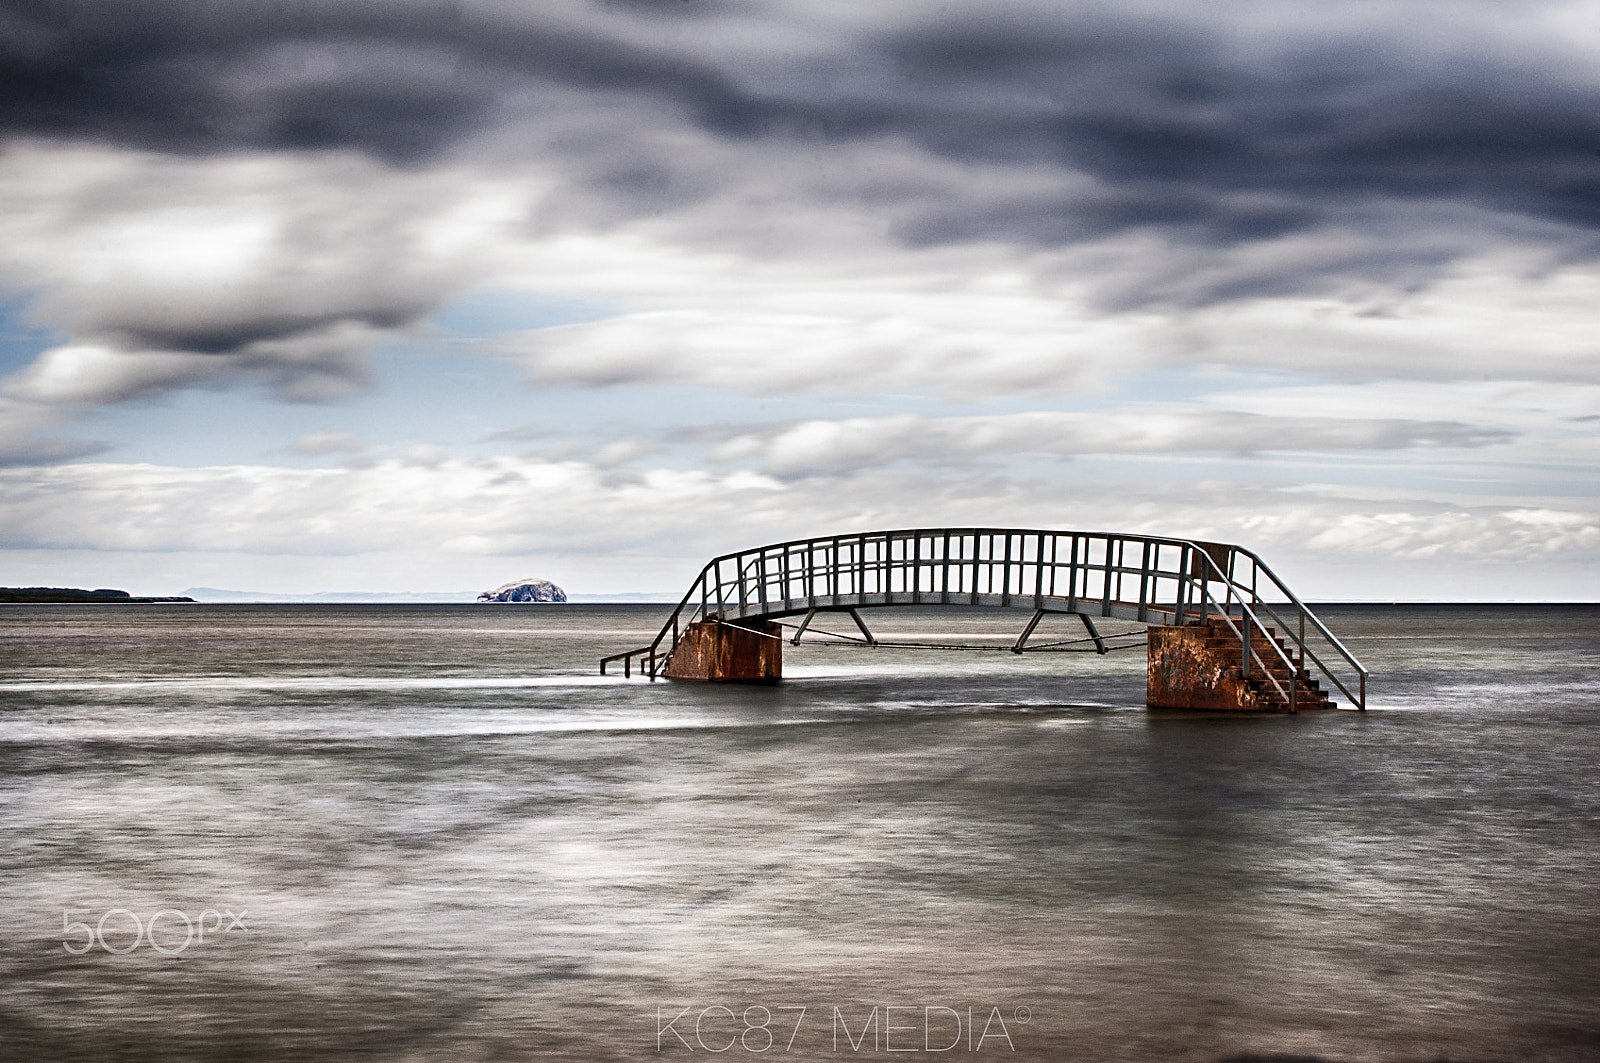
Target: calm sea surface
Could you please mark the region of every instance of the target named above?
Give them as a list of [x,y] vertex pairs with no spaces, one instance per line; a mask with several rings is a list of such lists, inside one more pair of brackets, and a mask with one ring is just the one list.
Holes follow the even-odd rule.
[[[665,611],[656,606],[0,606],[0,1055],[16,1059],[599,1060],[908,1057],[1180,1062],[1286,1054],[1352,1061],[1600,1060],[1600,607],[1326,607],[1321,613],[1372,670],[1370,711],[1241,720],[1144,710],[1142,648],[1108,655],[786,647],[786,682],[772,689],[599,678],[597,657],[647,642]],[[884,638],[1014,637],[1027,614],[893,611],[867,615]],[[1034,640],[1082,636],[1064,621]]]

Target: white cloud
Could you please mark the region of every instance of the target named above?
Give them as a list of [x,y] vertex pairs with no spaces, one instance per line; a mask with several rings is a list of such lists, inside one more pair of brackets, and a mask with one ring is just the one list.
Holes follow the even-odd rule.
[[1555,381],[1592,384],[1600,378],[1600,339],[1586,319],[1587,308],[1600,304],[1600,269],[1587,265],[1539,263],[1536,252],[1486,254],[1459,262],[1447,275],[1412,289],[1359,293],[1349,300],[1287,296],[1219,305],[1183,315],[1174,351],[1186,359],[1224,364],[1308,370],[1334,378],[1374,380],[1467,381],[1494,379]]
[[780,476],[824,474],[879,467],[901,460],[964,464],[976,458],[1033,455],[1252,453],[1401,449],[1420,446],[1477,447],[1509,440],[1509,434],[1453,421],[1392,419],[1268,416],[1230,411],[1193,411],[1169,407],[1094,413],[1038,412],[985,416],[926,418],[910,415],[840,420],[811,420],[788,426],[733,435],[710,451],[712,461],[755,460],[764,471]]
[[655,451],[658,447],[640,439],[626,438],[613,441],[602,446],[595,456],[594,463],[601,468],[609,468],[627,463]]
[[310,456],[320,456],[339,453],[356,453],[365,449],[365,444],[350,432],[319,432],[303,435],[294,443],[293,450],[297,453]]
[[[533,381],[594,386],[625,383],[692,383],[763,394],[829,389],[870,391],[921,388],[972,396],[1038,389],[1057,392],[1083,386],[1104,370],[1106,357],[1093,346],[1098,335],[1130,332],[1128,324],[1077,322],[1075,329],[1040,302],[1006,306],[996,299],[885,294],[877,307],[842,307],[840,315],[828,314],[829,294],[818,293],[812,313],[755,313],[739,309],[667,311],[629,315],[601,322],[525,334],[497,345],[499,350],[522,352]],[[894,304],[920,303],[921,313],[895,313]],[[1131,355],[1132,344],[1124,339],[1106,345]]]

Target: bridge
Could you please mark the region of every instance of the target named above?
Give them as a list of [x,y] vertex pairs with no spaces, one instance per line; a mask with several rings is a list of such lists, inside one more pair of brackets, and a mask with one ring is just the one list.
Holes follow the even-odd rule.
[[[1109,649],[1094,620],[1112,618],[1148,626],[1148,705],[1155,707],[1277,712],[1336,707],[1335,692],[1364,712],[1368,671],[1255,552],[1236,545],[1122,533],[993,528],[920,528],[853,533],[779,543],[712,558],[701,571],[650,644],[602,659],[600,673],[620,662],[624,676],[723,681],[775,681],[780,678],[785,625],[794,627],[791,644],[798,644],[818,615],[834,613],[850,617],[866,645],[878,645],[860,611],[900,606],[962,606],[1031,612],[1010,649],[1022,654],[1043,618],[1053,614],[1078,615],[1098,653]],[[779,623],[798,616],[797,626]]]

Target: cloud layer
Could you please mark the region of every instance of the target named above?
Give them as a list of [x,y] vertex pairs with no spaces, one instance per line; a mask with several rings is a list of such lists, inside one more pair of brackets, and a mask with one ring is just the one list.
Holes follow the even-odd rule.
[[[695,556],[814,530],[952,521],[1146,528],[1394,565],[1447,556],[1489,566],[1530,555],[1581,568],[1594,556],[1600,222],[1600,26],[1590,0],[1485,3],[1232,0],[1219,6],[1007,0],[978,7],[762,0],[332,0],[225,6],[201,0],[34,0],[0,10],[0,296],[53,340],[8,358],[0,387],[1,532],[13,551],[493,557],[540,551]],[[198,388],[224,411],[189,440],[191,462],[69,435],[154,416]],[[428,351],[405,382],[425,400],[355,424],[339,415],[402,387],[381,369],[398,349]],[[586,308],[560,318],[459,313],[483,295]],[[242,395],[330,410],[325,418],[227,418]],[[215,461],[204,434],[259,433],[250,460]],[[525,396],[514,416],[500,412],[498,388]],[[1224,476],[1195,485],[1179,467]]]
[[109,403],[189,386],[264,385],[288,400],[329,400],[369,386],[367,352],[422,321],[457,291],[539,265],[555,235],[628,231],[668,259],[684,253],[782,259],[814,277],[863,257],[900,274],[1019,266],[1050,299],[1064,283],[1079,312],[1052,323],[1026,311],[1007,329],[952,328],[936,315],[736,313],[724,297],[714,309],[669,309],[588,330],[577,345],[529,339],[539,379],[648,380],[732,345],[788,378],[827,375],[837,360],[938,374],[956,362],[1039,363],[1130,308],[1175,313],[1262,300],[1324,298],[1393,304],[1504,248],[1520,249],[1523,271],[1594,261],[1600,224],[1600,43],[1576,33],[1584,4],[1529,5],[1513,21],[1493,5],[1427,5],[1232,3],[1199,21],[1180,6],[1004,3],[965,14],[919,5],[758,4],[331,2],[226,8],[198,2],[38,2],[3,15],[0,100],[10,286],[37,295],[36,318],[71,335],[13,388],[46,401]]

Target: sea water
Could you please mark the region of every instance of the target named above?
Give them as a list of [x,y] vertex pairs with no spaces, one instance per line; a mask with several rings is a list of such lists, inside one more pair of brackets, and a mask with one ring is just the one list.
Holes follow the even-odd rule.
[[[1326,606],[1322,615],[1371,670],[1369,711],[1242,719],[1144,709],[1144,651],[1010,653],[1026,613],[896,610],[865,614],[880,639],[991,647],[962,651],[862,647],[815,633],[785,652],[786,681],[772,688],[599,677],[598,657],[649,642],[666,612],[661,606],[0,606],[0,1054],[19,1059],[547,1060],[936,1058],[1169,1061],[1284,1055],[1355,1061],[1600,1060],[1600,609],[1584,606]],[[1035,644],[1084,637],[1067,617],[1041,626]]]

